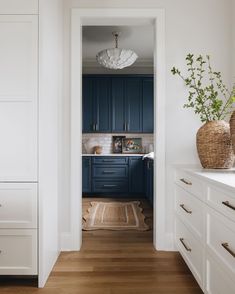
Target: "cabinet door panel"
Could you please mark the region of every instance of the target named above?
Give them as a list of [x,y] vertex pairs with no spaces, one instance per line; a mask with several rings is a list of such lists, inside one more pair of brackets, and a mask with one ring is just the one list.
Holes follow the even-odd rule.
[[94,113],[93,92],[93,79],[88,77],[84,77],[83,80],[82,96],[83,98],[83,132],[90,132],[94,131],[94,123],[93,119]]
[[95,78],[94,83],[94,99],[96,111],[95,110],[95,115],[94,119],[96,124],[95,129],[98,132],[110,132],[111,130],[111,117],[110,113],[111,109],[110,104],[111,99],[110,96],[110,79],[108,78]]
[[131,193],[135,193],[142,194],[144,191],[144,160],[143,162],[142,158],[134,157],[130,157],[129,160],[129,179],[130,191]]
[[112,78],[112,132],[121,132],[125,131],[125,104],[124,85],[124,79],[122,78]]
[[89,157],[83,157],[82,164],[82,191],[87,193],[91,192],[91,158]]
[[0,181],[37,181],[37,105],[38,89],[37,85],[38,75],[38,29],[37,16],[18,15],[1,15],[0,18],[0,80],[0,132],[1,136],[0,169]]
[[144,78],[143,81],[143,132],[149,133],[153,133],[154,127],[154,106],[153,87],[153,79],[151,78]]
[[141,79],[139,78],[128,78],[126,79],[125,80],[125,85],[126,111],[125,116],[126,114],[127,130],[129,132],[142,132],[142,102],[141,83]]

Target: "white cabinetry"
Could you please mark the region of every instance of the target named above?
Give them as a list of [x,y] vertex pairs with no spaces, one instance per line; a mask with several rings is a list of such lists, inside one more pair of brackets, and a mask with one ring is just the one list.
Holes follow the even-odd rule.
[[[0,275],[38,275],[38,237],[38,199],[37,195],[38,185],[38,177],[37,173],[38,167],[38,68],[38,15],[0,15],[0,111],[0,134],[1,138],[0,157]],[[0,1],[1,8],[4,1]],[[4,6],[7,10],[10,6]]]
[[187,169],[178,169],[175,174],[175,243],[182,256],[188,265],[197,281],[204,292],[210,294],[227,294],[234,293],[235,285],[235,172],[234,175],[234,184],[230,185],[226,185],[217,180],[219,172],[209,175],[207,175],[205,171],[199,172]]

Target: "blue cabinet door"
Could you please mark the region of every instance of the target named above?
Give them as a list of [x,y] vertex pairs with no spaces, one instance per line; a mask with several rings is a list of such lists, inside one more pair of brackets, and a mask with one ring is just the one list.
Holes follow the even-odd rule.
[[94,121],[94,111],[93,88],[93,79],[89,77],[83,77],[83,85],[82,89],[83,95],[82,93],[83,101],[83,132],[92,132],[95,130]]
[[153,205],[153,196],[154,178],[154,161],[150,159],[145,159],[145,194],[146,198],[147,198],[151,205]]
[[82,160],[82,192],[85,193],[90,193],[91,191],[91,157],[83,157]]
[[125,81],[125,114],[127,126],[127,131],[130,132],[142,132],[143,127],[142,126],[142,91],[141,78],[136,77],[138,78],[130,77],[132,78],[126,78]]
[[143,132],[146,133],[153,133],[154,129],[154,107],[153,82],[153,78],[149,77],[151,78],[143,78]]
[[111,89],[111,85],[110,78],[102,77],[98,77],[94,78],[94,103],[95,107],[94,111],[95,131],[98,132],[111,132],[111,92],[110,94]]
[[125,83],[125,79],[123,78],[118,78],[114,77],[116,78],[112,78],[112,127],[112,132],[122,132],[126,131],[127,125],[124,123],[126,123],[125,118],[125,86],[124,88]]
[[142,194],[144,191],[144,162],[141,157],[129,157],[129,189],[130,193]]

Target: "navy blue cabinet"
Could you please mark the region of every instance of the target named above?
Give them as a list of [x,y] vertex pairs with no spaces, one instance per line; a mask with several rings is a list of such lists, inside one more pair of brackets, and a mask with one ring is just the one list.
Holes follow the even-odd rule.
[[130,193],[142,194],[144,190],[144,161],[139,157],[129,157],[129,187]]
[[129,156],[93,156],[95,157],[83,156],[83,193],[95,193],[104,195],[118,195],[139,196],[144,195],[144,162],[141,157]]
[[82,158],[82,191],[85,193],[90,193],[91,191],[91,157],[87,156]]
[[143,78],[143,132],[146,133],[153,133],[154,129],[154,101],[153,96],[154,96],[153,82],[153,78]]
[[154,161],[151,159],[145,159],[145,182],[145,195],[149,202],[153,205],[153,196],[154,178]]
[[129,75],[113,76],[88,75],[83,77],[83,132],[110,132],[115,133],[119,132],[142,133],[153,133],[153,78],[150,76],[133,76]]
[[83,132],[111,132],[111,107],[110,92],[111,88],[110,79],[106,77],[89,77],[85,76],[87,77],[83,77]]

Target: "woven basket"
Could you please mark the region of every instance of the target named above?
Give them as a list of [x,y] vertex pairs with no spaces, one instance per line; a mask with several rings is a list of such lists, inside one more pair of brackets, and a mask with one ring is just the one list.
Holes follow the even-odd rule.
[[234,156],[231,139],[230,132],[230,128],[228,123],[224,121],[211,121],[206,123],[198,130],[197,135],[197,147],[198,153],[201,163],[204,168],[213,169],[227,169],[232,167],[234,162]]
[[235,110],[232,114],[231,118],[230,119],[230,128],[231,138],[233,147],[234,155],[235,153]]

